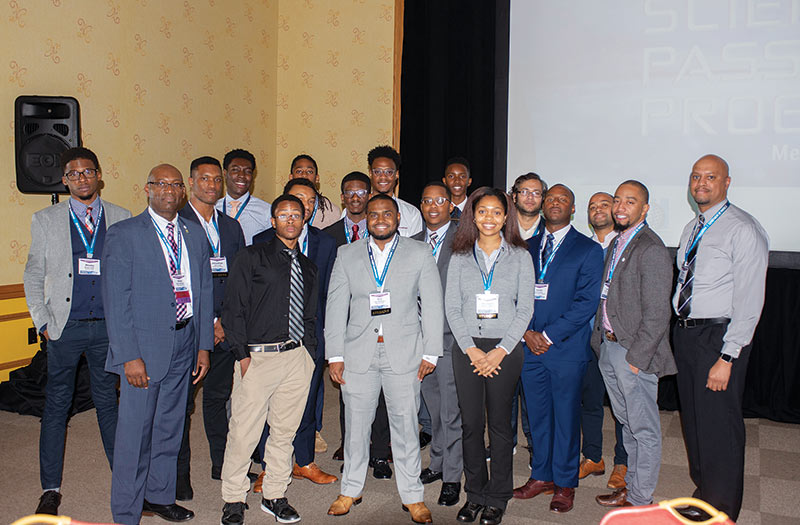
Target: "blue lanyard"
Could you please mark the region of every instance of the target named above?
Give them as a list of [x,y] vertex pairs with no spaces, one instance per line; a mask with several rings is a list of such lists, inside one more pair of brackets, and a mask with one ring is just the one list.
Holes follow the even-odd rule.
[[446,231],[441,237],[434,247],[433,246],[432,250],[433,255],[435,258],[440,248],[443,243],[446,233]]
[[542,231],[544,227],[544,221],[541,217],[535,231],[533,234],[534,237],[540,234]]
[[484,273],[478,261],[476,248],[473,244],[473,255],[476,263],[481,274],[482,279],[485,293],[489,293],[491,286],[493,278],[493,274],[497,261],[500,257],[500,253],[493,263],[490,271],[489,272],[488,276]]
[[543,282],[550,264],[563,241],[566,236],[565,234],[553,250],[545,263],[542,267],[540,271],[539,280],[540,283]]
[[[252,195],[248,195],[247,199],[244,201],[237,211],[236,215],[233,218],[236,220],[238,220],[242,213],[245,208],[249,202]],[[223,200],[223,213],[227,215],[226,208],[226,202],[227,198]]]
[[155,220],[151,216],[151,221],[152,221],[163,244],[167,249],[167,253],[174,264],[176,269],[176,275],[180,274],[182,247],[182,239],[180,229],[180,224],[177,224],[175,228],[177,231],[177,254],[173,251],[168,241]]
[[[309,232],[309,227],[306,227],[306,235],[303,241],[302,247],[302,251],[301,249],[303,255],[308,256],[308,239],[310,231]],[[308,224],[310,225],[310,220]]]
[[[345,220],[343,225],[347,242],[348,245],[352,242],[351,238],[352,238],[351,228],[347,228],[347,223]],[[363,232],[359,232],[363,234],[362,235],[361,239],[368,238],[369,236],[368,230]]]
[[319,205],[319,199],[317,198],[315,199],[314,208],[312,214],[308,222],[310,226],[313,222],[317,213]]
[[632,241],[635,236],[646,226],[646,221],[642,221],[634,230],[623,246],[620,249],[619,245],[619,236],[615,241],[614,246],[612,252],[612,256],[606,281],[609,282],[611,281],[618,261],[616,259],[617,250],[619,249],[619,254],[623,253],[628,244]]
[[399,241],[399,235],[396,234],[395,239],[392,244],[391,248],[382,272],[380,276],[378,274],[377,268],[370,243],[367,244],[369,258],[373,273],[373,275],[377,288],[382,291],[388,269],[394,253]]
[[76,216],[70,203],[70,215],[85,248],[87,252],[87,256],[89,259],[93,259],[94,248],[103,214],[103,207],[101,206],[99,211],[96,225],[92,236],[91,243],[87,243],[86,237]]
[[208,232],[207,225],[203,219],[204,227],[205,231],[213,252],[214,257],[218,257],[221,244],[221,238],[219,228],[217,223],[216,216],[212,214],[212,224],[217,233],[218,241],[215,247],[213,240]]
[[728,208],[730,204],[729,200],[721,209],[717,211],[710,221],[704,224],[704,225],[695,235],[692,241],[685,252],[684,257],[684,265],[686,265],[688,261],[688,256],[692,249],[697,245],[704,234]]

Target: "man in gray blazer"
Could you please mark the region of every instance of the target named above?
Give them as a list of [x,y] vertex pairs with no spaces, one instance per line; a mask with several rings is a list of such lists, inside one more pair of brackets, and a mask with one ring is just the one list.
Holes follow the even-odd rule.
[[[423,399],[431,415],[432,437],[429,467],[421,471],[421,482],[427,484],[439,480],[443,480],[438,505],[454,506],[459,500],[463,470],[461,418],[452,363],[452,349],[455,341],[449,326],[445,320],[443,355],[438,361],[436,369],[423,380],[421,387]],[[447,281],[447,271],[452,253],[453,240],[458,226],[458,219],[450,221],[454,207],[450,200],[451,192],[443,182],[435,181],[428,183],[423,189],[420,207],[425,225],[424,230],[411,238],[430,244],[443,286]]]
[[86,356],[91,376],[90,384],[104,448],[110,465],[113,457],[115,428],[117,421],[116,376],[103,370],[109,345],[101,294],[102,283],[100,278],[103,250],[107,227],[131,216],[129,211],[102,200],[99,195],[102,174],[96,154],[85,147],[67,149],[61,156],[62,181],[71,194],[68,200],[35,213],[32,218],[30,250],[23,277],[27,304],[35,326],[47,341],[48,373],[39,447],[40,474],[43,491],[36,513],[58,515],[63,467],[66,422],[72,403],[77,368],[81,354]]
[[[423,487],[419,478],[421,467],[417,416],[420,400],[420,381],[435,368],[437,359],[442,356],[443,328],[443,300],[441,282],[430,248],[423,243],[402,237],[397,232],[400,216],[396,202],[387,195],[375,195],[367,204],[367,226],[370,237],[339,248],[330,281],[326,315],[326,355],[332,380],[342,386],[347,432],[344,449],[344,466],[340,495],[327,512],[331,515],[343,515],[360,502],[368,464],[369,434],[382,387],[386,400],[398,487],[404,510],[409,512],[413,521],[419,523],[431,522],[431,515],[423,501]],[[418,297],[425,316],[418,316]]]
[[609,396],[614,414],[623,427],[623,442],[628,455],[627,488],[616,489],[612,494],[596,496],[596,500],[601,506],[614,507],[651,504],[658,478],[661,460],[661,431],[657,400],[659,378],[677,372],[669,342],[670,296],[673,275],[669,254],[662,241],[649,227],[645,221],[649,206],[649,191],[638,181],[630,180],[621,184],[616,191],[612,211],[616,229],[620,232],[606,256],[603,288],[590,344],[600,357],[598,363]]

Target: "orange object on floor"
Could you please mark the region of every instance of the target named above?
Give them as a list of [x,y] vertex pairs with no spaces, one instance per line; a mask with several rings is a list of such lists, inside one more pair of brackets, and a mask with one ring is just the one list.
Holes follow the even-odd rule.
[[253,492],[256,493],[262,493],[262,489],[263,481],[265,475],[265,471],[262,471],[259,475],[253,486]]
[[[604,516],[599,525],[640,525],[644,523],[648,525],[672,525],[676,524],[689,525],[733,525],[734,523],[726,514],[717,510],[709,504],[701,500],[693,498],[679,498],[671,500],[666,500],[656,504],[644,506],[621,508],[610,512]],[[697,522],[685,518],[678,513],[677,508],[689,506],[698,508],[709,514],[710,518],[705,521]]]

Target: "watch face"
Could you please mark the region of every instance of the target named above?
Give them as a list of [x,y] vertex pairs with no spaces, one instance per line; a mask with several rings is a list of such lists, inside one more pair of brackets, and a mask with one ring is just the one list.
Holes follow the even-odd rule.
[[730,363],[734,361],[734,358],[731,356],[727,354],[721,354],[721,359],[725,361]]

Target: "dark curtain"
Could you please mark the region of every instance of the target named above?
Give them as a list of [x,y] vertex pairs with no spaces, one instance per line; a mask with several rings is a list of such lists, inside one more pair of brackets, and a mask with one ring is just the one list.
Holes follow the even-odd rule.
[[417,204],[426,181],[442,179],[447,158],[461,155],[469,160],[473,182],[470,191],[484,185],[493,185],[495,109],[495,3],[482,0],[405,0],[403,50],[401,84],[401,118],[400,151],[403,162],[400,183],[400,197],[412,203]]

